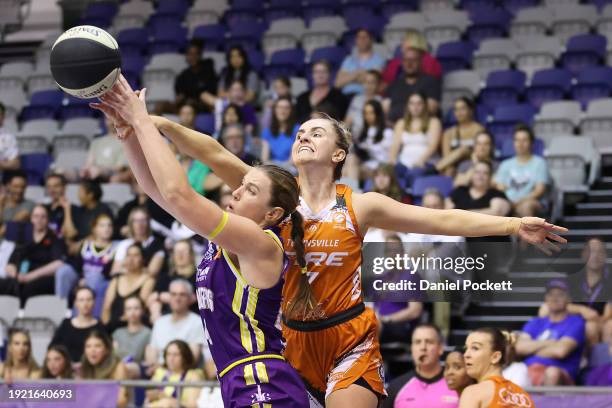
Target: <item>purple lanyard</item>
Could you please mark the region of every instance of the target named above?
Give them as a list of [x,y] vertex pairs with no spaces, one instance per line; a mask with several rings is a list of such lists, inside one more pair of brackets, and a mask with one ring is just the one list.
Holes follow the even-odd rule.
[[[178,399],[178,389],[177,387],[173,387],[174,390],[171,396],[176,399]],[[162,380],[162,382],[170,381],[169,380],[169,375],[167,374],[171,373],[168,371],[164,376]],[[183,382],[183,381],[186,376],[187,371],[184,371],[181,375],[179,382]],[[162,387],[162,391],[164,388],[166,387]]]

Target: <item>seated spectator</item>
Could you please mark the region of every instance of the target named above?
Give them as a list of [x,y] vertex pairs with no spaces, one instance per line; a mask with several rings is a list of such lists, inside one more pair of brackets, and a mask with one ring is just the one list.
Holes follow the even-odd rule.
[[293,105],[294,99],[292,95],[291,84],[290,79],[285,76],[279,76],[272,81],[270,94],[268,95],[263,103],[263,112],[261,120],[261,130],[271,126],[273,111],[273,104],[280,98],[289,98]]
[[430,113],[424,94],[412,93],[408,99],[404,117],[395,123],[393,144],[390,151],[390,158],[389,163],[396,165],[396,172],[400,186],[404,189],[410,189],[415,178],[435,171],[432,161],[438,151],[442,130],[440,120]]
[[134,243],[128,246],[124,260],[122,262],[123,266],[121,274],[113,278],[110,283],[105,296],[101,319],[103,324],[107,327],[108,331],[111,332],[118,327],[125,325],[124,302],[127,297],[138,295],[144,303],[153,291],[155,281],[148,272],[144,264],[144,256],[142,246],[138,243]]
[[[113,380],[118,381],[127,379],[127,372],[126,368],[114,351],[110,337],[105,332],[95,330],[90,333],[85,342],[85,350],[81,361],[80,376],[81,380]],[[129,394],[126,387],[120,387],[118,398],[116,404],[117,408],[125,408],[128,404],[129,398]]]
[[504,193],[494,188],[491,182],[492,178],[492,169],[490,163],[486,162],[479,162],[473,167],[472,178],[469,186],[463,186],[455,188],[446,200],[446,208],[450,210],[454,208],[473,211],[491,215],[504,216],[508,215],[511,210],[511,206]]
[[[171,298],[168,290],[171,281],[177,278],[182,278],[190,282],[194,279],[196,272],[196,265],[194,249],[190,240],[181,240],[174,244],[169,264],[169,274],[158,277],[154,291],[148,299],[147,304],[150,314],[150,318],[151,322],[155,322],[161,315],[169,312],[169,306]],[[195,311],[197,312],[197,306],[194,302]]]
[[134,208],[139,207],[145,207],[150,216],[151,229],[156,232],[162,234],[172,225],[175,219],[150,198],[146,195],[136,180],[133,177],[131,186],[135,196],[133,200],[127,202],[119,209],[115,222],[115,235],[116,239],[121,239],[129,237],[129,230],[128,221],[129,215]]
[[[381,164],[373,173],[371,177],[372,186],[371,191],[382,194],[394,199],[394,200],[402,202],[402,193],[395,176],[395,172],[393,166],[386,164]],[[376,228],[369,228],[366,237],[370,236],[372,231],[379,230]],[[385,240],[372,239],[374,242],[378,241],[380,242]]]
[[388,396],[383,403],[383,408],[396,408],[419,407],[438,408],[447,407],[454,402],[458,402],[459,398],[456,391],[449,389],[443,375],[443,368],[440,362],[444,349],[442,334],[437,327],[431,324],[420,324],[414,330],[412,335],[411,352],[415,366],[415,370],[402,375],[390,382],[388,389]]
[[0,194],[0,214],[4,222],[24,222],[28,220],[35,204],[32,201],[25,199],[25,193],[27,186],[27,178],[25,173],[21,171],[13,171],[7,175],[5,185],[5,192]]
[[[352,135],[358,135],[362,133],[364,124],[364,108],[366,103],[372,100],[376,100],[378,102],[382,102],[382,97],[378,94],[381,81],[380,72],[374,70],[370,70],[365,73],[363,84],[363,92],[356,95],[351,99],[344,122],[351,130]],[[383,113],[382,117],[386,120],[384,113]]]
[[89,147],[89,151],[85,165],[80,169],[79,178],[86,180],[94,180],[100,182],[122,183],[130,181],[131,174],[121,143],[116,134],[116,130],[111,122],[107,120],[105,123],[108,134],[94,138]]
[[[78,195],[81,206],[77,207],[76,212],[71,215],[76,229],[76,236],[67,236],[67,238],[75,241],[80,241],[90,235],[93,222],[99,214],[105,214],[112,218],[113,214],[111,209],[104,203],[101,202],[102,194],[102,190],[99,183],[89,180],[85,180],[80,183]],[[76,246],[78,247],[78,242]]]
[[211,111],[214,106],[217,90],[217,85],[218,79],[216,74],[213,60],[209,58],[202,59],[203,46],[202,41],[195,39],[190,42],[185,54],[185,59],[188,66],[176,77],[174,85],[176,97],[175,103],[178,106],[185,104],[192,104],[199,111]]
[[251,166],[256,165],[259,161],[256,157],[245,151],[246,143],[246,138],[245,129],[239,125],[231,125],[226,127],[221,137],[221,144],[234,155],[240,158],[242,161]]
[[226,66],[221,73],[218,91],[219,98],[224,98],[229,97],[231,87],[235,81],[239,81],[243,86],[245,94],[244,98],[247,103],[255,103],[259,89],[259,80],[257,74],[252,68],[245,50],[239,45],[234,45],[229,48],[226,54]]
[[[73,379],[73,371],[68,350],[65,346],[57,344],[48,346],[45,358],[44,366],[42,370],[41,378],[46,379],[54,379],[58,380],[67,379]],[[80,348],[83,348],[83,343]]]
[[446,355],[444,369],[444,378],[449,389],[456,391],[459,397],[460,397],[464,389],[473,384],[474,384],[474,380],[467,375],[466,367],[464,357],[462,351],[452,351]]
[[47,209],[42,205],[35,205],[30,218],[32,226],[32,235],[27,242],[15,249],[6,268],[6,279],[0,280],[0,293],[9,294],[20,296],[23,306],[28,298],[37,295],[54,293],[55,285],[55,275],[57,271],[64,263],[67,253],[65,243],[56,237],[48,227],[49,222]]
[[93,316],[93,311],[95,300],[95,294],[91,288],[87,287],[80,287],[76,292],[74,306],[76,310],[76,317],[64,319],[56,331],[52,339],[50,344],[61,345],[65,346],[69,351],[70,361],[75,362],[80,362],[83,353],[85,340],[91,331],[96,330],[105,330],[100,321]]
[[518,337],[517,333],[513,333],[502,331],[507,340],[506,355],[506,361],[502,370],[503,377],[511,381],[515,384],[523,388],[527,388],[532,386],[528,372],[528,368],[524,361],[522,361],[517,357],[516,348],[516,344]]
[[195,121],[197,113],[196,109],[194,105],[190,103],[185,103],[179,107],[178,114],[179,123],[183,126],[191,129],[195,129]]
[[429,111],[433,117],[438,111],[439,102],[441,99],[441,81],[431,76],[424,74],[421,70],[421,52],[415,49],[411,48],[403,51],[402,64],[403,72],[388,87],[385,92],[385,110],[388,114],[389,120],[393,122],[397,121],[403,117],[405,112],[408,100],[412,94],[419,93],[425,95],[425,100]]
[[72,216],[77,211],[77,207],[69,202],[65,195],[67,180],[63,174],[55,173],[51,173],[46,178],[45,186],[47,195],[51,201],[47,206],[49,214],[49,227],[60,239],[65,235],[75,234],[76,230]]
[[[221,126],[216,128],[217,129],[214,136],[216,139],[220,139],[220,137],[228,126],[235,125],[245,126],[243,118],[242,111],[238,105],[232,104],[228,104],[223,111],[222,116]],[[246,133],[250,135],[250,131]],[[250,130],[253,127],[249,127]]]
[[0,293],[1,295],[2,279],[6,277],[6,272],[8,263],[13,252],[15,247],[15,242],[6,240],[4,235],[5,227],[4,223],[0,219]]
[[514,133],[514,145],[516,156],[503,161],[500,166],[494,178],[498,188],[504,192],[512,203],[514,213],[520,217],[534,216],[546,209],[546,195],[549,178],[546,161],[541,157],[532,154],[532,149],[535,138],[530,128],[523,125],[518,125]]
[[68,258],[65,264],[58,268],[55,279],[55,293],[61,298],[67,299],[72,290],[79,280],[80,286],[86,286],[92,290],[96,297],[100,297],[94,308],[94,316],[99,316],[104,295],[106,290],[116,248],[116,244],[112,241],[113,229],[113,220],[106,214],[100,214],[95,219],[92,226],[92,234],[82,242],[77,254]]
[[428,44],[426,39],[420,32],[414,31],[408,31],[401,45],[401,56],[390,59],[382,74],[382,79],[387,86],[397,79],[401,74],[403,67],[403,56],[410,50],[416,50],[421,53],[420,64],[423,74],[439,79],[442,77],[442,66],[436,58],[428,52]]
[[[581,270],[569,275],[567,280],[573,302],[568,305],[568,313],[581,315],[586,322],[586,338],[588,346],[593,346],[601,340],[608,343],[611,339],[612,325],[612,277],[606,265],[607,259],[605,244],[600,237],[590,237],[586,242],[582,255],[585,265]],[[540,307],[539,316],[544,317],[549,315],[548,306],[544,304]]]
[[[506,361],[506,350],[508,341],[500,330],[495,328],[480,328],[470,333],[466,339],[464,356],[467,374],[476,381],[476,384],[468,386],[461,395],[460,407],[486,407],[516,406],[536,407],[529,394],[516,384],[503,377],[502,368]],[[508,405],[507,398],[512,395],[512,402]],[[520,401],[519,405],[515,401]]]
[[112,333],[114,348],[119,358],[121,358],[126,366],[129,378],[135,379],[141,377],[143,373],[142,366],[146,345],[150,343],[151,329],[143,324],[143,319],[145,310],[143,301],[139,296],[134,295],[124,299],[124,313],[127,325],[117,329]]
[[577,376],[585,340],[585,322],[582,316],[569,314],[568,307],[570,301],[568,284],[564,281],[556,279],[549,282],[546,288],[545,302],[548,309],[548,315],[544,317],[536,317],[526,323],[516,345],[517,354],[526,357],[525,361],[531,382],[535,386],[574,385]]
[[457,121],[456,125],[449,128],[443,133],[442,142],[442,158],[436,165],[437,171],[453,177],[455,173],[455,166],[462,161],[469,158],[472,152],[476,136],[484,130],[483,126],[474,120],[475,109],[475,105],[472,99],[465,97],[461,97],[454,102],[454,115]]
[[272,161],[278,163],[285,163],[291,160],[291,150],[299,125],[296,121],[294,107],[290,98],[282,97],[276,100],[273,106],[273,114],[270,128],[263,129],[261,136],[263,142],[262,161],[265,162]]
[[151,221],[148,211],[143,207],[135,207],[129,212],[128,221],[129,237],[119,242],[111,269],[111,276],[121,273],[125,268],[124,261],[127,255],[127,249],[136,243],[140,245],[143,253],[143,263],[145,268],[145,272],[151,277],[157,277],[166,265],[166,258],[163,240],[154,234],[151,227]]
[[154,324],[150,343],[146,348],[145,355],[145,359],[150,368],[150,373],[153,373],[156,368],[163,363],[163,351],[170,342],[177,339],[185,341],[191,350],[195,361],[197,361],[202,352],[202,348],[205,343],[205,337],[200,316],[190,311],[190,307],[195,301],[194,289],[191,283],[181,278],[173,280],[169,289],[170,297],[170,307],[171,313],[160,317]]
[[0,174],[1,176],[3,171],[10,171],[19,169],[20,165],[20,161],[17,141],[14,134],[13,134],[4,128],[4,124],[6,108],[4,104],[0,103]]
[[362,178],[368,178],[381,164],[389,162],[390,150],[394,140],[393,131],[386,127],[386,122],[382,106],[379,101],[374,99],[366,102],[363,111],[364,124],[359,135],[355,134],[355,153],[363,163],[362,170]]
[[41,377],[41,371],[38,365],[32,355],[32,347],[31,338],[29,332],[23,329],[15,328],[9,329],[6,356],[4,363],[0,363],[0,377],[6,382],[11,383],[19,380],[38,379]]
[[331,67],[327,61],[322,60],[312,64],[312,88],[304,92],[298,96],[296,104],[296,119],[301,123],[308,120],[313,112],[323,112],[338,120],[342,120],[345,115],[348,103],[347,97],[341,92],[331,86],[330,81]]
[[[215,106],[215,128],[221,131],[230,124],[237,123],[244,125],[249,135],[252,135],[257,125],[257,118],[254,106],[247,102],[245,98],[245,92],[244,85],[239,81],[235,81],[231,83],[228,91],[227,98],[219,98]],[[232,117],[227,117],[231,114],[226,111],[229,105],[233,105],[237,114]]]
[[471,182],[474,165],[479,162],[487,162],[491,164],[493,173],[494,175],[497,171],[499,163],[494,157],[494,146],[493,137],[486,131],[481,131],[475,138],[474,147],[470,156],[468,159],[462,161],[457,167],[457,173],[454,180],[454,187],[466,186]]
[[384,66],[385,60],[373,50],[373,41],[372,34],[367,30],[362,28],[357,31],[355,37],[355,48],[353,53],[345,58],[336,77],[335,83],[335,87],[341,89],[343,93],[349,96],[364,93],[364,88],[365,77],[369,69],[380,72]]
[[[200,370],[195,369],[195,360],[187,343],[181,340],[173,340],[164,348],[164,362],[163,366],[156,369],[151,379],[153,381],[160,381],[179,382],[184,384],[203,380]],[[152,408],[161,408],[177,406],[188,408],[193,407],[197,407],[197,402],[201,389],[196,387],[186,387],[179,390],[175,387],[163,387],[159,389],[147,389],[145,406]]]
[[[379,334],[380,344],[402,342],[411,337],[414,328],[418,323],[423,311],[423,303],[415,300],[420,297],[417,293],[415,299],[411,294],[409,302],[400,302],[385,300],[379,300],[375,302],[375,308],[380,325]],[[393,257],[397,255],[403,256],[403,248],[401,239],[398,234],[386,236],[385,242],[388,244],[386,248],[385,257]],[[398,282],[401,280],[419,280],[413,278],[418,275],[415,275],[405,270],[386,270],[384,276],[385,282]]]

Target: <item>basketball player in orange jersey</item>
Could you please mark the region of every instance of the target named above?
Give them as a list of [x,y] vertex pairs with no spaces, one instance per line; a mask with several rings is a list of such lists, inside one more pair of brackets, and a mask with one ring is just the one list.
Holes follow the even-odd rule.
[[527,392],[517,385],[502,376],[502,368],[505,362],[509,337],[496,328],[482,328],[470,333],[466,341],[466,348],[464,355],[467,374],[478,382],[476,384],[468,386],[461,395],[459,408],[535,408],[535,404]]
[[[298,170],[301,199],[299,209],[304,219],[306,254],[307,265],[295,265],[288,271],[283,292],[283,334],[287,342],[285,357],[298,371],[309,387],[311,394],[331,408],[374,408],[385,394],[382,363],[377,336],[377,323],[374,312],[363,304],[360,273],[362,240],[369,227],[374,227],[399,232],[467,236],[497,236],[514,234],[549,253],[557,247],[554,241],[565,243],[565,239],[556,234],[568,231],[536,217],[516,218],[500,217],[459,210],[437,210],[403,204],[377,193],[354,194],[348,186],[335,183],[340,177],[350,144],[350,132],[339,122],[324,115],[301,124],[292,148],[292,159]],[[181,152],[206,164],[232,188],[237,188],[250,167],[229,152],[213,138],[159,117],[152,117],[158,129],[175,143]],[[294,251],[293,243],[288,237],[290,222],[286,222],[282,234],[288,252]]]

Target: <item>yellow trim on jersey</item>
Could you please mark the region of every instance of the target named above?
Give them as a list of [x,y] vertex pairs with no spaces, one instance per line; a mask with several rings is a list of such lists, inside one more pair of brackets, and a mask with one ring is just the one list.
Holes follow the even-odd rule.
[[262,362],[255,362],[255,367],[257,374],[260,383],[269,383],[269,380],[266,368],[264,363]]
[[229,214],[225,211],[223,211],[223,214],[221,219],[218,224],[212,232],[208,235],[208,240],[212,240],[218,236],[222,231],[226,225],[228,221],[229,217]]
[[271,359],[286,360],[283,356],[276,354],[262,354],[260,355],[250,356],[236,361],[229,365],[218,374],[219,378],[222,378],[228,372],[235,367],[246,362],[248,362],[263,359]]
[[240,329],[241,343],[245,350],[249,353],[253,353],[251,340],[249,330],[243,315],[240,310],[242,303],[244,291],[244,286],[242,281],[238,280],[236,282],[236,286],[232,303],[232,309],[234,313],[238,316],[240,324]]
[[253,365],[252,364],[248,364],[244,366],[244,374],[245,384],[248,385],[252,385],[256,384],[254,376]]
[[247,284],[242,275],[240,271],[233,262],[230,257],[228,252],[224,249],[222,249],[222,253],[230,268],[238,280],[240,280],[243,285],[247,287]]
[[257,351],[262,353],[265,349],[265,337],[263,332],[258,326],[258,322],[255,318],[255,313],[257,305],[259,289],[248,287],[248,293],[247,306],[245,311],[246,315],[250,322],[254,332],[256,339]]
[[280,248],[284,251],[283,245],[282,244],[279,238],[272,230],[267,229],[263,232],[271,236]]

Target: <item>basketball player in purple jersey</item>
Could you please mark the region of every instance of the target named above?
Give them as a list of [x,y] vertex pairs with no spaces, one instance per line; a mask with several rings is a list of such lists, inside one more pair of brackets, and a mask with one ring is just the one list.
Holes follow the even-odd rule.
[[[308,397],[302,382],[296,371],[282,357],[284,346],[280,322],[280,306],[285,273],[289,265],[276,225],[287,217],[291,217],[293,224],[292,239],[297,242],[303,241],[303,221],[298,211],[299,193],[297,182],[289,172],[277,166],[266,165],[254,168],[244,177],[242,185],[233,192],[232,200],[225,210],[195,192],[189,185],[183,169],[148,116],[143,92],[135,94],[122,76],[117,84],[92,107],[103,111],[114,123],[123,139],[127,157],[138,182],[149,196],[181,222],[211,241],[198,270],[196,281],[198,303],[211,353],[217,368],[225,407],[309,407]],[[299,264],[304,265],[304,248],[297,249]]]

